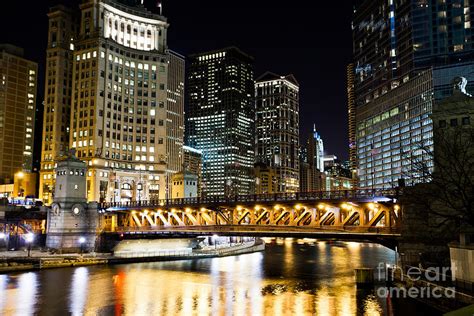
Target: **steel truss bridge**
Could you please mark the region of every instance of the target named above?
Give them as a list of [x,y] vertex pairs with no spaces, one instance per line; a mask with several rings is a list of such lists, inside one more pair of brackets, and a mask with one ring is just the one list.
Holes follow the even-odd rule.
[[99,211],[104,219],[101,225],[102,232],[124,234],[131,236],[169,235],[190,236],[215,234],[226,235],[300,237],[317,237],[348,239],[363,239],[376,241],[397,239],[400,235],[402,211],[396,201],[397,191],[364,190],[346,190],[342,191],[328,191],[250,195],[232,197],[216,196],[209,197],[128,202],[124,203],[99,203]]

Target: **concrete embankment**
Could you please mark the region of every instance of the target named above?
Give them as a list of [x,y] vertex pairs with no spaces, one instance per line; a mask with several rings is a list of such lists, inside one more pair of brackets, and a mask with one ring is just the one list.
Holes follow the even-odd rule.
[[231,256],[263,251],[266,245],[261,241],[246,243],[214,249],[206,249],[187,251],[166,251],[151,253],[129,253],[123,256],[113,256],[110,254],[86,255],[82,256],[77,254],[73,255],[49,255],[38,253],[33,257],[15,256],[11,255],[8,257],[0,258],[0,273],[6,273],[55,268],[71,267],[95,265],[108,264],[114,264],[144,262],[162,261],[185,260]]
[[0,273],[5,273],[22,271],[55,268],[82,266],[105,264],[107,263],[107,259],[97,258],[77,258],[73,257],[69,258],[65,257],[66,258],[9,258],[0,263]]
[[265,245],[263,241],[258,241],[256,242],[246,243],[214,249],[207,249],[187,251],[188,250],[174,251],[165,251],[118,254],[115,256],[108,259],[108,263],[113,264],[140,262],[166,261],[181,260],[198,259],[231,256],[264,251],[265,249]]

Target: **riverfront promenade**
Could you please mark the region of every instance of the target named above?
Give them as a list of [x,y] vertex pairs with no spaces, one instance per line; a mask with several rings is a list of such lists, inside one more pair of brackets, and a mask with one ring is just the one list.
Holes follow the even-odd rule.
[[260,240],[255,241],[229,245],[220,245],[217,247],[208,246],[202,249],[190,249],[190,251],[170,250],[158,250],[151,252],[136,252],[118,255],[110,253],[86,253],[54,254],[49,252],[37,250],[30,250],[30,257],[27,250],[9,251],[0,252],[0,273],[6,273],[20,271],[44,269],[105,264],[114,264],[138,262],[163,261],[183,260],[209,258],[231,256],[262,251],[266,248],[264,242]]

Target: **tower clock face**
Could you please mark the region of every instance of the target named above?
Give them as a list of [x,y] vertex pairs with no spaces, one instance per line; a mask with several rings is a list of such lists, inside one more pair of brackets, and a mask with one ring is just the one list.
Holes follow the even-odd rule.
[[77,216],[82,214],[84,210],[84,207],[80,204],[75,204],[74,206],[73,204],[72,211],[73,215]]

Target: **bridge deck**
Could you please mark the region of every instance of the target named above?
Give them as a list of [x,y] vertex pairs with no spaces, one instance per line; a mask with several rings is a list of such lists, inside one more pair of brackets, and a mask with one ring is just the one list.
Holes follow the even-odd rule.
[[291,204],[303,202],[348,201],[363,203],[370,202],[385,202],[392,201],[398,192],[395,190],[340,190],[336,191],[327,191],[305,192],[288,193],[245,195],[231,197],[221,196],[213,196],[198,198],[167,199],[124,202],[107,202],[99,204],[99,210],[116,211],[134,209],[143,209],[157,207],[169,208],[176,207],[192,207],[211,206],[232,207],[238,204],[245,205],[259,203],[270,203]]

